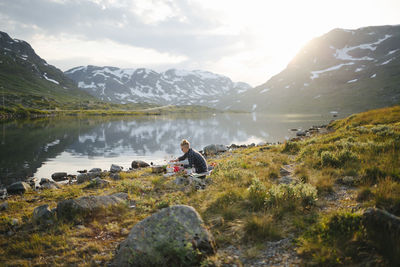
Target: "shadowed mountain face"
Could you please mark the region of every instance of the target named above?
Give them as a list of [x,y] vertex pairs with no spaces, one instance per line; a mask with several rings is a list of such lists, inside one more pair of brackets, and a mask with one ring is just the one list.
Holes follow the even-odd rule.
[[78,101],[79,99],[88,100],[96,100],[96,99],[79,89],[71,79],[64,75],[62,71],[53,66],[46,63],[46,61],[36,54],[32,47],[27,42],[17,39],[13,39],[6,33],[0,31],[0,93],[5,96],[4,101],[5,106],[11,106],[21,104],[28,107],[43,108],[49,108],[48,102],[53,101],[57,103],[61,103],[71,101]]
[[368,27],[355,30],[336,29],[309,42],[288,65],[286,69],[263,84],[246,92],[243,97],[233,104],[233,108],[273,113],[325,113],[331,111],[337,111],[347,113],[352,113],[380,107],[389,106],[400,103],[400,26],[381,26],[377,27]]
[[145,102],[163,105],[189,105],[193,104],[221,108],[225,107],[218,104],[222,99],[232,95],[236,97],[252,87],[248,84],[240,82],[236,83],[232,82],[230,78],[209,72],[200,70],[190,71],[171,69],[161,73],[156,72],[150,69],[141,68],[137,69],[121,69],[113,67],[107,67],[88,66],[84,67],[77,67],[65,72],[65,74],[76,82],[80,88],[102,100],[120,103],[136,103]]
[[58,118],[9,122],[0,124],[0,184],[6,184],[32,176],[39,171],[39,178],[45,177],[49,178],[53,172],[63,171],[73,173],[80,169],[89,169],[96,166],[107,170],[112,164],[119,164],[129,168],[132,159],[140,159],[162,163],[166,157],[181,155],[179,143],[184,138],[189,139],[195,149],[201,150],[208,144],[247,144],[265,141],[272,142],[281,141],[292,135],[287,129],[311,126],[326,123],[330,118],[314,117],[271,117],[255,114],[225,114],[207,115],[191,115],[175,117],[165,116],[126,118],[88,118],[84,119],[74,118]]

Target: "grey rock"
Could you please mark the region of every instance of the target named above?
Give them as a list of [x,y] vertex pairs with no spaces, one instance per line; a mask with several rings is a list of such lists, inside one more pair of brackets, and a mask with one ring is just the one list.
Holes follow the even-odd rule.
[[7,197],[7,189],[5,188],[1,188],[0,191],[0,199],[6,199]]
[[85,188],[104,188],[108,186],[109,184],[110,183],[106,180],[102,179],[98,177],[93,179],[90,182]]
[[47,205],[42,205],[35,208],[33,212],[32,218],[35,223],[48,224],[53,222],[54,216],[53,212],[50,210],[48,205],[46,204]]
[[188,178],[184,177],[178,177],[172,182],[175,183],[177,185],[188,185],[189,183],[189,182]]
[[0,204],[0,211],[2,211],[7,210],[9,206],[8,203],[9,202],[4,202]]
[[14,226],[18,225],[19,224],[19,220],[17,218],[13,218],[11,221],[11,225]]
[[122,267],[127,266],[141,266],[155,255],[162,257],[157,247],[162,246],[186,247],[188,243],[192,244],[193,248],[198,249],[204,255],[215,254],[215,246],[213,238],[206,228],[199,214],[192,207],[183,205],[179,205],[166,208],[141,221],[132,228],[128,237],[120,244],[115,257],[110,265]]
[[165,170],[164,166],[160,165],[155,165],[157,166],[153,166],[151,167],[152,173],[163,173]]
[[51,182],[51,180],[47,178],[41,178],[40,183],[39,181],[39,185],[40,185]]
[[105,196],[86,196],[74,199],[71,199],[62,201],[57,204],[57,217],[67,220],[72,220],[86,218],[94,217],[98,213],[102,211],[107,208],[118,205],[124,203],[128,200],[128,194],[124,193],[116,193],[116,194]]
[[123,170],[123,167],[113,164],[112,164],[110,168],[110,172],[115,173],[115,172],[119,172]]
[[227,151],[227,147],[224,145],[211,144],[203,148],[203,151],[205,155],[214,155],[223,152]]
[[287,184],[296,183],[297,181],[297,180],[290,176],[284,176],[279,179],[278,180],[278,184]]
[[43,189],[59,189],[60,187],[57,183],[53,181],[49,181],[49,182],[42,183],[40,188]]
[[90,170],[88,171],[92,173],[93,172],[99,173],[97,172],[102,172],[102,169],[100,168],[93,168]]
[[65,172],[59,172],[52,174],[51,178],[55,181],[61,181],[68,180],[67,173]]
[[281,167],[280,170],[280,175],[283,176],[287,176],[291,174],[291,173],[288,169]]
[[143,161],[139,160],[134,160],[133,162],[132,160],[131,167],[134,169],[142,168],[151,166],[147,163]]
[[296,136],[306,136],[306,132],[304,131],[298,131],[296,134]]
[[110,173],[109,177],[114,180],[121,180],[121,177],[119,173]]
[[78,175],[77,178],[77,182],[78,184],[83,183],[87,181],[89,181],[97,177],[101,177],[102,173],[98,172],[90,172],[88,173],[83,173]]
[[393,263],[400,263],[400,218],[383,210],[375,208],[368,208],[364,213],[362,218],[362,222],[367,232],[368,237],[370,238],[383,254],[387,256],[391,261]]
[[36,185],[36,181],[37,183],[38,179],[34,177],[30,177],[32,178],[29,178],[25,181],[32,187],[30,188],[34,188]]
[[24,182],[19,181],[12,184],[8,187],[7,186],[7,190],[8,194],[22,194],[30,190],[31,190],[31,188],[29,184]]
[[353,186],[357,184],[359,180],[356,178],[352,176],[346,176],[341,178],[340,177],[337,181],[337,183],[338,183],[349,186]]

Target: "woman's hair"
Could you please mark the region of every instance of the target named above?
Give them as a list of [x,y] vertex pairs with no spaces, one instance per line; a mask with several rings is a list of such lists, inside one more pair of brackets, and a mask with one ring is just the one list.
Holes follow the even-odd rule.
[[184,139],[183,139],[180,144],[181,146],[185,146],[190,147],[190,144],[188,140]]

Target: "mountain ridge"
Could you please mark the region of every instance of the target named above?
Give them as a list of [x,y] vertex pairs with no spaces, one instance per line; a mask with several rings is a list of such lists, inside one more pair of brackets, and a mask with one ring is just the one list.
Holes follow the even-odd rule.
[[354,30],[334,29],[323,35],[313,39],[305,45],[281,72],[275,75],[266,82],[246,92],[239,103],[234,103],[233,108],[259,112],[278,113],[324,113],[332,111],[338,111],[344,113],[351,113],[398,104],[400,99],[400,25],[370,26]]
[[65,76],[61,70],[49,64],[37,54],[28,42],[16,39],[12,39],[7,33],[0,31],[0,82],[1,92],[5,97],[4,105],[9,106],[15,106],[19,105],[44,109],[48,109],[51,103],[58,105],[67,102],[71,102],[83,100],[88,101],[95,101],[96,99],[78,88],[72,80]]
[[131,103],[148,102],[161,105],[165,105],[169,104],[176,105],[190,105],[197,104],[217,108],[222,108],[218,104],[223,96],[241,94],[252,87],[244,82],[234,82],[229,78],[225,76],[202,70],[193,70],[193,71],[174,69],[169,69],[163,72],[157,72],[151,69],[143,68],[134,69],[130,68],[126,69],[108,66],[101,67],[89,65],[76,67],[66,71],[65,74],[76,82],[80,88],[102,100],[121,103]]

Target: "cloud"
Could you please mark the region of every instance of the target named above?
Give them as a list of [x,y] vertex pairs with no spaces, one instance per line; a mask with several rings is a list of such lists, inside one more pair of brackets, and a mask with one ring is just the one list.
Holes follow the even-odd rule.
[[[239,36],[235,35],[212,34],[212,31],[219,27],[218,22],[212,18],[208,12],[201,7],[187,1],[169,1],[165,0],[151,1],[71,1],[62,1],[40,0],[34,1],[18,0],[3,1],[0,5],[2,24],[5,20],[14,23],[15,34],[23,33],[24,37],[30,39],[34,33],[40,31],[41,35],[56,36],[69,34],[78,35],[83,40],[96,40],[101,41],[108,39],[121,44],[152,49],[163,52],[184,56],[189,56],[197,60],[202,60],[211,57],[218,57],[224,50],[224,54],[233,50],[233,44],[239,40]],[[36,32],[28,33],[26,24],[36,28]]]
[[[160,67],[171,68],[203,69],[226,75],[236,81],[250,82],[254,85],[264,83],[268,78],[282,70],[306,42],[335,28],[354,28],[368,26],[399,23],[398,12],[400,4],[397,0],[370,1],[368,6],[363,0],[326,2],[315,0],[300,1],[286,0],[277,1],[255,0],[237,1],[225,0],[60,0],[1,0],[0,5],[0,20],[1,30],[5,31],[13,37],[25,40],[31,43],[40,56],[64,70],[77,65],[100,64],[122,67],[146,67],[161,71]],[[382,16],[377,16],[377,9]]]

